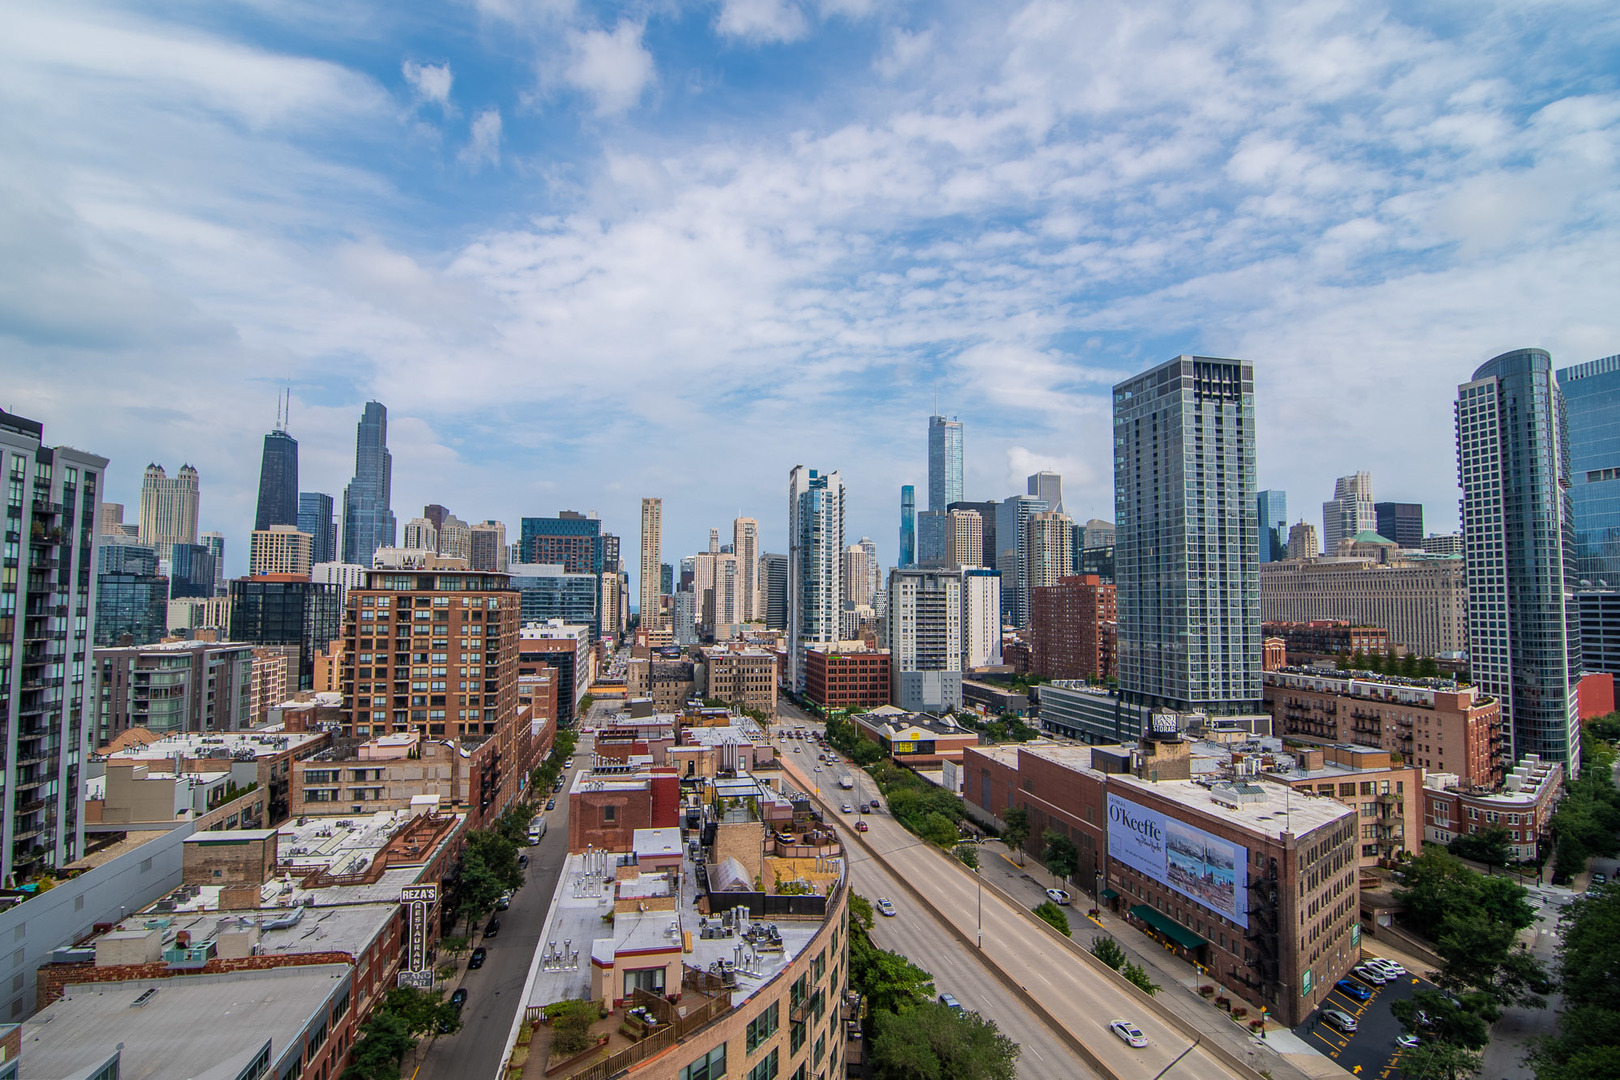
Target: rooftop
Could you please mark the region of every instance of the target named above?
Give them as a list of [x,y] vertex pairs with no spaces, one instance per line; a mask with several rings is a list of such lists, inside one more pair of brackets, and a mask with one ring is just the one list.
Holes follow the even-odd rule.
[[[277,870],[287,883],[280,893],[286,903],[310,902],[325,905],[344,903],[398,902],[401,887],[415,883],[423,868],[448,843],[465,816],[461,814],[422,815],[419,810],[383,811],[370,815],[300,818],[279,827]],[[377,868],[376,859],[397,835],[383,867]],[[417,828],[412,832],[400,831],[413,822]],[[315,876],[324,870],[324,880]]]
[[1232,785],[1195,781],[1143,781],[1127,773],[1109,776],[1110,793],[1129,799],[1137,791],[1172,802],[1203,815],[1275,841],[1285,832],[1300,836],[1355,814],[1353,808],[1329,798],[1306,795],[1286,786],[1247,783]]
[[107,754],[108,760],[132,760],[171,759],[178,755],[189,759],[218,758],[224,761],[246,760],[275,755],[324,740],[325,733],[285,733],[236,732],[223,734],[177,733],[128,745]]
[[[119,1075],[126,1080],[166,1080],[177,1077],[235,1076],[268,1041],[273,1058],[298,1038],[335,988],[349,973],[348,965],[320,965],[239,973],[187,976],[150,980],[70,985],[62,998],[23,1023],[21,1056],[26,1059],[25,1076],[68,1077],[102,1064],[121,1046]],[[156,991],[137,1008],[136,1001],[151,990]]]

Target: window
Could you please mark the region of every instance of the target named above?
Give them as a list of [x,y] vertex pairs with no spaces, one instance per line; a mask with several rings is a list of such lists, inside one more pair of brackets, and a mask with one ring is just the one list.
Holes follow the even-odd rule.
[[610,823],[616,821],[617,806],[608,805],[602,807],[602,819],[604,823]]
[[723,1044],[680,1071],[680,1080],[714,1080],[725,1075],[726,1067],[726,1048]]
[[804,1045],[807,1038],[808,1026],[806,1022],[801,1021],[790,1023],[790,1029],[789,1040],[790,1054],[796,1054]]
[[747,1075],[749,1080],[776,1080],[778,1073],[778,1051],[774,1048],[770,1053],[751,1069]]
[[[746,1052],[752,1054],[760,1045],[777,1031],[779,1022],[779,1003],[773,1002],[746,1026]],[[774,1065],[771,1075],[775,1075]]]

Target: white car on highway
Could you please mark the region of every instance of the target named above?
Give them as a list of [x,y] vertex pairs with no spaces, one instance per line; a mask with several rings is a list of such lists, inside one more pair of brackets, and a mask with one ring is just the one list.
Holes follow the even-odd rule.
[[1148,1045],[1148,1041],[1144,1033],[1136,1026],[1124,1020],[1115,1020],[1108,1026],[1116,1035],[1133,1048],[1144,1048]]
[[891,901],[886,898],[880,897],[876,902],[876,906],[879,913],[885,916],[892,917],[897,916],[897,910]]

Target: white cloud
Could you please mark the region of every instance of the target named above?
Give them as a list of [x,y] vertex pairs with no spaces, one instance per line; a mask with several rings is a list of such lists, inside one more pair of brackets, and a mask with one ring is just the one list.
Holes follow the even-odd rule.
[[488,108],[478,113],[472,122],[468,144],[458,154],[458,159],[475,171],[487,164],[493,166],[499,166],[502,135],[502,119],[498,109]]
[[621,20],[612,31],[592,30],[572,35],[572,58],[567,68],[567,81],[594,99],[596,115],[603,116],[624,113],[639,103],[648,86],[656,80],[656,74],[653,57],[642,41],[644,24]]
[[448,106],[453,79],[450,64],[421,64],[406,58],[402,65],[403,76],[413,88],[420,99],[434,102],[443,107]]
[[722,36],[739,39],[755,44],[792,42],[801,39],[808,33],[809,25],[803,11],[794,0],[723,0],[715,28]]

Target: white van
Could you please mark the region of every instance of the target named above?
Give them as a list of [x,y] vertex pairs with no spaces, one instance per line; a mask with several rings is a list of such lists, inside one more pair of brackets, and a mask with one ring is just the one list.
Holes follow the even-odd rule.
[[545,817],[535,817],[530,823],[528,835],[528,842],[530,846],[537,845],[546,833],[547,825]]

